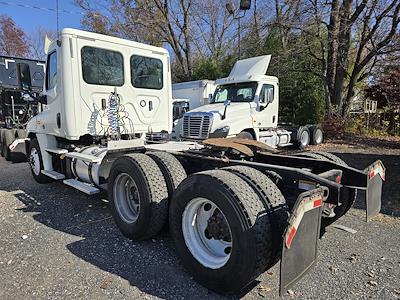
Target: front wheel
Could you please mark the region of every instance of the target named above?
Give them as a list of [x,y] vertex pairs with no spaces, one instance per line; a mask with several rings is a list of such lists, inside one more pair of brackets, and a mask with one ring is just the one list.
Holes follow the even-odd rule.
[[29,155],[28,159],[30,166],[31,171],[33,176],[35,180],[36,181],[41,184],[48,183],[52,182],[53,180],[47,176],[43,174],[42,173],[43,168],[44,170],[42,157],[39,144],[37,140],[38,139],[32,139],[29,144],[29,150],[28,155]]
[[236,294],[240,292],[265,270],[272,258],[272,242],[271,225],[262,201],[247,182],[233,173],[223,170],[212,170],[194,174],[190,176],[181,183],[175,193],[170,205],[170,231],[176,245],[177,252],[186,268],[198,282],[210,289],[220,293]]
[[237,138],[252,140],[254,140],[254,139],[253,135],[249,132],[245,131],[240,132],[237,136]]

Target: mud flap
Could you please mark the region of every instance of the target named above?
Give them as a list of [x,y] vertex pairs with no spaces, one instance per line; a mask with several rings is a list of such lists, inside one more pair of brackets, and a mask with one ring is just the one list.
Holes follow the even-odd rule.
[[366,198],[365,196],[366,204],[366,221],[369,222],[373,218],[380,212],[381,206],[381,202],[382,184],[385,179],[385,168],[380,160],[378,160],[365,169],[364,172],[366,172],[368,177],[366,193]]
[[289,225],[284,232],[280,268],[280,294],[281,296],[287,292],[287,290],[304,276],[316,262],[317,254],[317,246],[320,234],[321,218],[323,203],[328,196],[329,189],[325,187],[320,187],[300,194],[294,206],[289,219]]

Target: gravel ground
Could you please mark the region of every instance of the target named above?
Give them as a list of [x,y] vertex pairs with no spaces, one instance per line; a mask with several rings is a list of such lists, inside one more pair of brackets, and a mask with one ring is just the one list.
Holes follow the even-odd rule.
[[[104,195],[89,197],[59,183],[39,185],[34,182],[26,163],[12,164],[0,158],[0,299],[125,299],[154,298],[181,299],[185,298],[198,299],[210,298],[217,299],[221,297],[198,285],[185,271],[179,261],[167,232],[152,240],[144,242],[131,242],[120,234],[109,213]],[[313,299],[400,299],[400,264],[399,239],[400,219],[381,214],[369,224],[364,223],[364,211],[352,208],[349,213],[337,222],[357,230],[355,234],[329,227],[319,244],[319,257],[316,266],[284,298]],[[278,299],[279,265],[258,277],[258,283],[244,295],[243,299],[263,298]],[[399,162],[399,156],[394,156],[392,161]],[[392,164],[395,169],[398,175],[399,167]],[[399,190],[399,184],[392,189]],[[385,193],[386,199],[392,195]]]

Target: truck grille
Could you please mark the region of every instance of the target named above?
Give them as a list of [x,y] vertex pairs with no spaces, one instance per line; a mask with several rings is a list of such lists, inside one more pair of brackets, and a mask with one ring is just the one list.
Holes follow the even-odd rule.
[[211,124],[210,116],[204,115],[185,115],[184,118],[183,123],[183,127],[182,136],[187,138],[200,139],[204,139],[208,138],[210,126]]

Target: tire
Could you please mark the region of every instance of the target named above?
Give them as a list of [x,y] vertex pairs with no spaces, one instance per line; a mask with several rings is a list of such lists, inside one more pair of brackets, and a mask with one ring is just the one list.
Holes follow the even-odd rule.
[[257,194],[264,205],[265,210],[270,218],[270,223],[272,227],[273,253],[271,260],[268,264],[267,269],[273,265],[279,260],[281,252],[282,237],[285,229],[287,227],[289,214],[285,199],[283,195],[279,189],[269,177],[256,169],[245,166],[234,166],[223,168],[223,169],[233,173],[245,180],[253,189]]
[[314,152],[301,152],[303,153],[298,153],[294,155],[297,156],[303,157],[316,159],[319,160],[328,161],[330,160],[326,157],[318,153]]
[[309,127],[309,130],[311,134],[311,139],[310,143],[313,145],[317,145],[323,143],[324,137],[323,131],[321,126],[319,125],[313,125]]
[[244,131],[240,132],[236,137],[238,138],[245,139],[254,140],[254,139],[253,135],[250,132]]
[[159,151],[161,152],[147,152],[146,154],[152,158],[156,163],[160,169],[165,179],[168,191],[168,199],[170,200],[173,194],[178,186],[187,176],[186,172],[182,165],[176,157],[169,153]]
[[3,131],[3,135],[2,146],[3,151],[2,151],[4,156],[7,161],[11,161],[12,159],[12,153],[9,147],[14,141],[15,139],[15,130],[11,129],[7,129]]
[[29,162],[31,171],[34,178],[37,183],[43,184],[53,182],[53,180],[47,176],[41,173],[42,170],[44,170],[42,156],[40,151],[40,147],[38,142],[37,139],[32,139],[29,144],[29,151],[26,156],[29,156]]
[[[334,209],[335,216],[333,217],[324,217],[324,215],[321,219],[321,225],[324,227],[328,226],[333,223],[345,214],[347,213],[354,203],[357,197],[357,190],[355,189],[349,189],[349,198],[344,201],[341,198],[342,202],[342,205],[338,206],[337,205]],[[314,152],[317,154],[323,156],[330,161],[334,162],[342,166],[348,166],[348,164],[342,160],[342,159],[335,155],[327,152]]]
[[304,126],[300,127],[299,126],[297,133],[297,141],[299,149],[304,150],[310,143],[310,132],[308,128]]
[[327,152],[317,151],[313,151],[313,153],[320,155],[324,157],[330,161],[331,161],[343,166],[348,166],[348,164],[340,158],[337,156],[333,154]]
[[[183,264],[198,282],[206,287],[219,293],[230,294],[239,293],[264,271],[273,254],[272,252],[271,227],[262,202],[247,182],[238,176],[225,170],[211,170],[194,174],[185,179],[178,187],[170,204],[170,232],[175,242],[176,248]],[[202,256],[207,252],[212,253],[211,248],[204,245],[210,241],[223,246],[224,250],[217,260],[207,260],[208,256]],[[211,237],[213,225],[219,229],[217,238]],[[203,231],[198,227],[201,222],[206,223],[206,229]],[[219,223],[210,222],[216,213]],[[214,207],[208,218],[203,216]],[[197,211],[193,209],[199,204]],[[190,234],[196,231],[197,235]],[[214,253],[209,256],[214,258]]]
[[[133,240],[145,240],[153,237],[158,234],[165,224],[168,217],[168,192],[166,182],[160,169],[152,158],[144,154],[137,153],[122,156],[116,159],[111,168],[110,175],[108,179],[108,198],[111,204],[111,210],[116,223],[123,235]],[[132,197],[132,190],[136,197],[135,201],[126,197]],[[128,192],[127,184],[132,184]],[[125,192],[120,188],[125,186]],[[137,206],[132,208],[132,204]]]

